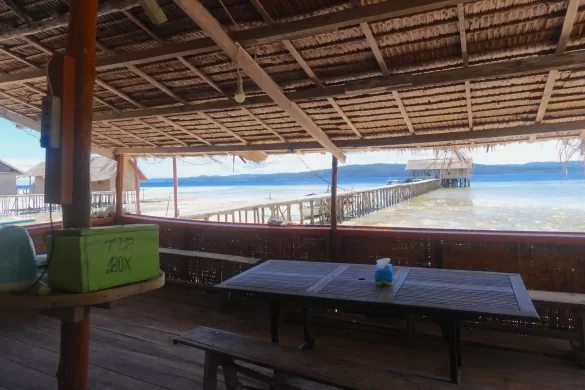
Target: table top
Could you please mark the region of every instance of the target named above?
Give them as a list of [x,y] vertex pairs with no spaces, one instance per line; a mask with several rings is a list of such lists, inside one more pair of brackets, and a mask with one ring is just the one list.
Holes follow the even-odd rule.
[[388,287],[376,285],[374,280],[375,266],[357,264],[269,260],[216,286],[221,289],[256,293],[275,298],[293,300],[311,301],[323,303],[354,303],[356,308],[362,306],[383,306],[396,308],[404,311],[441,314],[452,314],[463,318],[495,315],[508,318],[540,319],[519,274],[406,267],[394,267],[394,284]]
[[150,280],[99,291],[87,293],[54,293],[46,295],[16,295],[8,293],[4,293],[0,294],[0,309],[15,309],[28,310],[51,309],[98,305],[118,300],[127,297],[140,294],[160,288],[165,285],[165,274],[161,271],[158,277]]

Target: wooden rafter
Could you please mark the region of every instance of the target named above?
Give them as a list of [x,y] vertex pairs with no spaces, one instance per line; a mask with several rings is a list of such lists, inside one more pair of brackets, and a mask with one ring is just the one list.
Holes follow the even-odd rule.
[[2,0],[2,1],[5,5],[7,7],[16,15],[21,19],[27,24],[29,24],[33,22],[33,20],[17,5],[11,0]]
[[[378,138],[336,141],[336,145],[341,148],[349,147],[354,148],[413,147],[417,145],[426,145],[446,144],[450,145],[454,142],[479,143],[483,140],[487,140],[526,137],[533,135],[541,135],[554,134],[555,138],[562,137],[559,132],[573,133],[582,131],[585,126],[585,120],[577,121],[546,124],[535,124],[527,126],[520,126],[470,132],[468,131],[445,133],[410,135],[382,139]],[[301,143],[267,144],[202,146],[186,148],[167,147],[163,148],[144,148],[118,149],[116,153],[131,154],[162,154],[167,155],[175,153],[180,154],[204,154],[231,153],[247,151],[258,151],[282,153],[288,153],[295,150],[322,151],[324,147],[316,142],[305,142]],[[576,135],[567,134],[568,138]]]
[[577,18],[580,0],[569,0],[560,36],[558,41],[556,50],[556,54],[560,54],[564,53],[569,42],[574,25]]
[[199,115],[209,121],[213,123],[213,124],[232,136],[237,139],[244,144],[248,144],[248,142],[242,137],[235,133],[220,122],[203,112],[200,112]]
[[415,134],[415,131],[411,121],[407,113],[403,103],[397,91],[392,91],[392,94],[400,111],[403,118],[406,124],[408,129],[411,134]]
[[462,57],[463,64],[466,68],[469,62],[468,57],[467,43],[466,34],[466,28],[464,8],[464,4],[458,4],[457,6],[458,22],[458,26],[460,38],[460,42]]
[[[463,4],[457,4],[458,26],[460,38],[460,43],[463,66],[468,68],[469,62],[467,46],[466,31],[465,12]],[[468,122],[469,130],[473,132],[473,117],[471,89],[471,85],[470,81],[465,81],[465,94],[467,110]]]
[[340,160],[345,161],[345,154],[331,142],[329,138],[299,106],[288,99],[277,84],[272,79],[244,49],[233,41],[227,34],[219,23],[198,0],[175,0],[176,4],[197,24],[201,27],[204,32],[218,44],[222,50],[229,58],[237,63],[241,68],[272,100],[325,148]]
[[270,131],[283,142],[286,142],[285,138],[277,132],[268,124],[263,120],[253,113],[247,108],[244,107],[240,109],[256,121],[266,129]]
[[356,135],[358,138],[362,138],[362,135],[352,122],[347,116],[343,110],[333,98],[328,98],[327,100],[336,111],[342,118],[350,128]]
[[[580,0],[569,0],[561,32],[556,49],[556,54],[563,54],[565,51],[578,14],[578,9],[580,4]],[[558,70],[551,70],[548,74],[543,93],[535,121],[540,124],[544,118],[551,97],[553,93],[555,83],[559,75]]]
[[[419,88],[468,81],[473,81],[490,78],[512,76],[519,74],[525,75],[545,72],[556,69],[560,70],[581,69],[585,68],[585,52],[578,51],[557,55],[546,55],[538,57],[531,57],[518,60],[493,63],[464,68],[459,68],[416,74],[393,75],[352,82],[341,85],[306,89],[285,94],[290,101],[300,101],[374,92],[383,92],[408,88]],[[269,104],[273,102],[268,96],[248,97],[244,103],[239,104],[232,100],[221,101],[217,102],[192,104],[184,106],[157,108],[112,114],[97,114],[93,121],[121,120],[144,117],[164,116],[196,113],[202,111],[227,109]]]
[[469,130],[472,131],[473,129],[473,115],[471,97],[471,85],[469,81],[465,81],[465,93],[466,99],[467,111]]
[[360,23],[360,26],[365,37],[382,72],[383,76],[388,76],[390,73],[385,61],[384,57],[380,49],[377,41],[372,32],[368,23]]
[[[222,95],[227,96],[224,92],[215,82],[182,56],[178,56],[177,59],[188,69],[204,81]],[[131,21],[145,32],[158,43],[161,45],[165,44],[164,40],[149,28],[136,17],[134,15],[131,11],[124,11],[124,15],[130,19]],[[162,120],[174,127],[194,137],[204,143],[210,145],[210,143],[191,131],[163,117],[158,118]],[[267,124],[248,110],[245,111],[263,126],[268,129],[280,139],[284,141],[284,138],[275,131]],[[178,100],[184,104],[187,102],[180,98]],[[222,129],[227,127],[222,125]],[[230,135],[235,134],[230,131]]]
[[177,123],[176,122],[164,117],[160,117],[157,119],[159,119],[171,126],[195,138],[201,142],[208,145],[212,144],[206,140],[198,135],[192,131]]
[[1,98],[13,100],[21,104],[33,109],[37,111],[41,111],[40,107],[29,102],[23,99],[11,95],[6,92],[0,91],[0,96]]
[[[379,47],[378,42],[374,36],[368,23],[363,21],[360,26],[369,46],[372,51],[377,62],[382,72],[383,76],[389,76],[390,72],[387,66],[382,52]],[[397,90],[393,90],[392,93],[404,121],[410,133],[413,134],[415,133],[414,128],[402,101]]]
[[113,128],[129,136],[149,145],[154,147],[158,147],[159,146],[139,136],[128,131],[113,123],[107,123],[108,126]]
[[547,78],[543,92],[540,104],[537,113],[535,122],[539,123],[543,121],[549,101],[553,93],[554,86],[559,74],[559,72],[555,70],[549,72]]
[[[2,40],[36,34],[41,32],[45,32],[52,29],[64,27],[68,25],[69,18],[69,14],[60,15],[55,13],[51,19],[37,22],[29,22],[27,26],[21,27],[17,29],[8,27],[0,29],[0,40]],[[111,1],[100,3],[98,10],[98,16],[106,15],[112,13],[117,12],[134,7],[138,5],[138,0],[109,0]]]
[[143,120],[139,119],[135,120],[140,124],[161,135],[167,137],[184,146],[188,146],[188,144],[178,138],[163,131],[148,123]]
[[[283,40],[282,43],[292,56],[305,72],[310,79],[314,82],[316,86],[321,88],[325,86],[314,72],[306,61],[298,51],[290,40]],[[327,100],[355,134],[359,139],[362,135],[342,109],[333,98],[328,98]],[[270,15],[261,3],[260,0],[249,0],[258,12],[269,25],[275,25],[275,20]]]

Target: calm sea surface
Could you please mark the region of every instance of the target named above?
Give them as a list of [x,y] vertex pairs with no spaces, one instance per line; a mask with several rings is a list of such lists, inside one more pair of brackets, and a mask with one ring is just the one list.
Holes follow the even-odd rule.
[[[585,232],[585,180],[581,180],[580,173],[575,173],[568,179],[559,180],[559,174],[517,175],[473,175],[471,188],[440,189],[388,209],[377,212],[356,220],[348,221],[343,224],[361,225],[502,230],[565,231]],[[299,198],[309,194],[325,193],[329,186],[320,179],[312,180],[292,181],[282,180],[228,183],[220,185],[186,186],[179,187],[180,201],[183,210],[191,205],[194,209],[220,210],[275,201]],[[358,179],[340,179],[340,191],[369,188],[385,184],[387,178],[362,178]],[[168,187],[146,187],[144,193],[146,202],[167,199],[173,190]]]

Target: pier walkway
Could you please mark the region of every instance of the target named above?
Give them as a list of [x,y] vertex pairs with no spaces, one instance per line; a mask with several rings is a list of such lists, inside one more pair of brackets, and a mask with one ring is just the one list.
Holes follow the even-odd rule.
[[[184,217],[188,219],[237,223],[267,223],[271,219],[277,219],[302,224],[325,224],[329,222],[331,215],[331,200],[330,195],[323,195],[299,198],[283,201],[266,203],[232,209],[199,214]],[[433,179],[418,182],[388,185],[367,189],[338,193],[337,204],[338,221],[341,222],[362,216],[394,205],[420,195],[424,194],[441,187],[441,179]]]

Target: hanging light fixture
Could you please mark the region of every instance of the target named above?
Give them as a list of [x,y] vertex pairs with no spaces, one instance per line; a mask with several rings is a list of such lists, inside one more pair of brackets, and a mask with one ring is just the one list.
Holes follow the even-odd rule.
[[243,81],[240,73],[238,68],[237,75],[237,87],[234,96],[235,101],[239,103],[243,103],[245,101],[246,97],[243,87]]
[[163,10],[157,2],[156,0],[138,0],[143,9],[146,14],[154,25],[159,25],[167,22],[168,19]]

